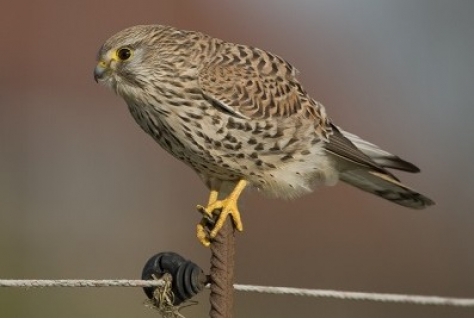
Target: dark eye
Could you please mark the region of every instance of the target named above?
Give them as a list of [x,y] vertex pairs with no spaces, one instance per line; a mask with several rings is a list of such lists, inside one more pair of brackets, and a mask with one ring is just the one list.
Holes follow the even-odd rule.
[[127,60],[132,56],[132,52],[131,49],[127,48],[120,48],[122,49],[118,49],[116,53],[117,57],[122,61],[126,61]]

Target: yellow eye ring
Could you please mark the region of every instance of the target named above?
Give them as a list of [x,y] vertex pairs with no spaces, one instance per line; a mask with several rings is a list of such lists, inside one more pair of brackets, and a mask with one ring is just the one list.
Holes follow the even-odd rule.
[[116,53],[117,58],[121,61],[125,61],[131,58],[133,52],[132,51],[130,48],[121,48],[117,50]]

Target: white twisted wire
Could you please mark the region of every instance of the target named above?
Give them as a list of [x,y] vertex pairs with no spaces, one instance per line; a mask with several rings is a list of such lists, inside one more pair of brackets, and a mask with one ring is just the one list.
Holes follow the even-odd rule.
[[[330,298],[350,300],[361,300],[381,302],[410,303],[410,304],[429,305],[464,307],[474,307],[474,298],[457,298],[433,296],[381,293],[355,292],[320,289],[310,289],[283,287],[263,286],[234,284],[235,291],[289,295],[324,298]],[[163,286],[165,282],[161,280],[71,280],[67,279],[63,280],[20,280],[0,279],[0,287],[25,287],[29,288],[40,287],[142,287]]]
[[163,280],[124,280],[120,279],[114,280],[73,280],[69,279],[59,280],[12,280],[0,279],[0,287],[25,287],[29,288],[44,287],[144,287],[161,286],[165,285]]
[[276,294],[284,294],[300,296],[326,298],[330,298],[352,300],[361,300],[383,302],[408,303],[423,305],[438,305],[462,307],[474,307],[474,298],[455,298],[435,296],[412,295],[402,294],[381,293],[355,292],[333,290],[317,289],[308,289],[284,287],[261,286],[247,285],[241,285],[237,284],[233,287],[239,291]]

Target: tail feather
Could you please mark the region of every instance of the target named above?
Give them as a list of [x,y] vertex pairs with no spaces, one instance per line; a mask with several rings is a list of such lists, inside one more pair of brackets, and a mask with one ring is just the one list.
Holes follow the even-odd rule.
[[403,206],[416,209],[421,209],[435,204],[432,200],[402,184],[387,168],[391,168],[414,173],[421,171],[416,166],[382,149],[376,145],[364,140],[356,135],[345,131],[333,125],[333,135],[329,138],[329,143],[325,145],[326,149],[330,155],[334,156],[340,172],[339,178],[343,181],[348,183],[360,189],[378,196]]
[[378,196],[403,206],[415,209],[421,209],[436,204],[432,200],[421,194],[409,188],[390,176],[379,172],[362,169],[355,169],[341,172],[340,179],[360,189]]
[[419,168],[413,164],[404,160],[399,157],[388,152],[382,149],[378,146],[365,140],[354,134],[344,131],[339,128],[342,134],[348,139],[362,152],[373,160],[377,164],[385,168],[391,168],[414,173],[420,172]]

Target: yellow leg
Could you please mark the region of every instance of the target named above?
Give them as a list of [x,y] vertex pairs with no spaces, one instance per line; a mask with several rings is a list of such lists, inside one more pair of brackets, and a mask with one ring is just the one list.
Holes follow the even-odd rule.
[[217,191],[211,191],[208,206],[205,207],[198,205],[197,208],[200,212],[212,218],[213,211],[217,210],[221,210],[217,220],[213,228],[210,232],[208,237],[205,230],[206,221],[204,217],[200,224],[197,225],[197,236],[199,241],[206,247],[210,245],[210,239],[215,238],[219,231],[226,221],[228,214],[232,217],[235,227],[239,231],[243,231],[243,226],[237,204],[238,199],[248,183],[244,180],[240,180],[228,197],[222,200],[217,200],[218,196]]
[[209,206],[215,202],[216,200],[217,202],[218,196],[219,194],[217,190],[211,190],[208,202],[208,206]]

